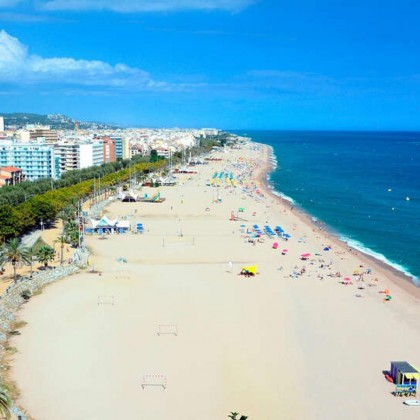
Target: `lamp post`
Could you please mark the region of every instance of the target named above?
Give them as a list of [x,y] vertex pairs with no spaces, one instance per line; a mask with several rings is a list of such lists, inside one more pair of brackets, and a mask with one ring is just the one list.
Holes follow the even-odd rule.
[[44,224],[42,218],[40,221],[41,231],[45,230],[44,229],[43,226],[44,228]]

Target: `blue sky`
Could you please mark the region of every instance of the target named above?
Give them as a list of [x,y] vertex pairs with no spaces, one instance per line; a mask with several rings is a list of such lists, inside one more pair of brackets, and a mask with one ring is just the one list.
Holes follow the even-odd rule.
[[335,129],[420,130],[420,2],[413,0],[287,0],[0,0],[0,112],[64,113],[81,120],[95,120],[153,127],[194,127],[213,126],[228,129]]

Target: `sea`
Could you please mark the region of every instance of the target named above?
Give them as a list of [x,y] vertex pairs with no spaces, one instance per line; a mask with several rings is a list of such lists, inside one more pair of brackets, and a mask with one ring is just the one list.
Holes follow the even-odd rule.
[[420,287],[420,132],[337,132],[305,131],[231,131],[236,134],[249,137],[254,141],[270,145],[272,152],[273,171],[268,175],[269,184],[275,194],[279,195],[309,214],[315,223],[322,223],[351,247],[370,255],[407,275]]

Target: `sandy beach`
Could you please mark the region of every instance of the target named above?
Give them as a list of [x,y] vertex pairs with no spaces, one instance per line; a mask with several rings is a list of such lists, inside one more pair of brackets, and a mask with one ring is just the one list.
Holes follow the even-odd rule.
[[[19,317],[28,323],[10,343],[19,351],[13,355],[11,376],[21,390],[20,405],[36,420],[74,419],[103,420],[123,418],[163,420],[225,419],[232,410],[248,416],[250,420],[307,419],[413,419],[419,417],[418,407],[403,406],[403,399],[392,396],[394,386],[386,381],[382,372],[389,369],[391,360],[404,360],[420,366],[419,290],[395,271],[353,250],[311,222],[309,218],[269,191],[265,183],[269,162],[269,148],[252,143],[242,148],[216,154],[220,160],[196,167],[198,174],[178,174],[178,186],[160,188],[163,203],[110,203],[104,212],[111,218],[123,218],[144,224],[145,234],[108,235],[106,240],[94,235],[85,238],[91,253],[89,269],[50,286],[22,307]],[[277,238],[256,239],[247,234],[256,223],[259,227],[279,225],[292,236],[288,241]],[[238,186],[207,186],[213,174],[219,171],[233,172]],[[254,277],[239,276],[242,266],[257,265],[259,273]],[[153,194],[156,190],[144,186],[140,194]],[[384,302],[385,289],[390,290],[391,301]],[[145,374],[147,383],[167,386],[142,386]],[[232,212],[240,220],[230,221]],[[305,261],[300,258],[305,253],[311,254]]]

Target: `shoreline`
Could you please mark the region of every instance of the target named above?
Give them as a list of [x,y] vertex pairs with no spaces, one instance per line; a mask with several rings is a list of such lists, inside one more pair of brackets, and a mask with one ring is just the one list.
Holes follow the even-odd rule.
[[[345,240],[340,237],[341,233],[336,231],[327,224],[321,220],[317,219],[322,225],[322,230],[327,236],[331,242],[338,246],[347,248],[352,250],[353,255],[358,256],[369,266],[374,266],[382,275],[390,274],[389,278],[392,283],[410,294],[420,301],[420,287],[415,285],[416,277],[413,275],[409,275],[402,271],[368,253],[350,245]],[[269,195],[272,199],[280,201],[286,207],[293,207],[293,210],[303,223],[310,227],[320,227],[313,222],[313,215],[300,206],[290,197],[293,202],[282,196],[282,192],[275,189],[270,183],[269,176],[275,169],[272,162],[277,160],[272,146],[262,143],[251,141],[252,143],[256,143],[266,148],[267,157],[265,166],[258,178],[264,188],[265,193]]]
[[[316,231],[310,217],[299,210],[290,211],[290,204],[269,190],[267,176],[271,168],[268,145],[253,142],[239,150],[216,154],[222,160],[205,166],[195,175],[179,175],[179,186],[161,188],[165,201],[159,204],[110,202],[105,211],[112,218],[127,217],[131,222],[144,222],[144,234],[111,235],[104,240],[93,234],[86,238],[97,274],[86,271],[54,284],[21,308],[20,318],[28,322],[19,336],[12,338],[11,345],[18,349],[11,366],[11,376],[21,391],[19,405],[37,418],[70,420],[77,417],[110,419],[136,416],[158,420],[195,418],[198,409],[204,419],[224,418],[231,410],[237,410],[253,419],[277,420],[279,411],[289,419],[375,418],[416,418],[391,394],[393,386],[383,378],[383,370],[389,367],[389,360],[405,360],[417,364],[420,339],[418,300],[392,281],[393,276],[389,269],[367,259],[359,252],[349,254],[346,244],[324,230]],[[281,224],[293,237],[289,241],[267,236],[250,241],[245,226]],[[238,187],[208,187],[208,180],[216,171],[231,172],[240,179]],[[161,372],[168,377],[168,388],[141,389],[141,377]],[[346,286],[334,272],[350,273],[362,264],[375,272]],[[158,337],[156,327],[175,323],[178,335]],[[238,274],[242,266],[258,265],[257,276],[249,278]],[[394,300],[386,304],[381,290],[391,286]],[[99,305],[99,296],[113,296],[116,305]],[[232,220],[230,215],[245,206],[240,218]],[[300,261],[304,251],[313,255],[309,261]],[[288,275],[298,267],[306,268],[297,276]],[[333,245],[330,252],[322,252],[325,243]],[[142,192],[149,193],[154,189],[145,186]],[[274,247],[274,241],[280,242],[280,250]],[[372,285],[375,275],[381,279]],[[285,256],[282,247],[289,248]]]

